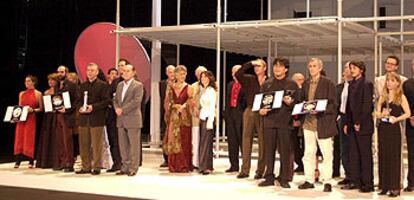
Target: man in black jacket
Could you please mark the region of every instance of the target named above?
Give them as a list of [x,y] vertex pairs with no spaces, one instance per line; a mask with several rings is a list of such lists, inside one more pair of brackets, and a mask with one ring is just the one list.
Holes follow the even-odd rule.
[[314,188],[315,174],[315,165],[317,146],[319,145],[324,159],[322,163],[320,180],[324,181],[324,192],[332,192],[332,187],[331,182],[332,178],[333,148],[333,144],[332,137],[337,134],[336,124],[337,110],[336,89],[334,83],[326,77],[321,75],[321,71],[323,70],[323,62],[318,58],[312,58],[308,64],[308,68],[310,76],[310,79],[306,80],[303,87],[302,99],[306,101],[321,99],[326,99],[327,103],[326,110],[322,112],[313,111],[309,114],[305,115],[304,123],[303,123],[305,146],[305,151],[303,161],[306,181],[303,184],[299,185],[299,189],[305,189]]
[[[413,117],[414,109],[414,78],[409,78],[408,80],[403,83],[403,90],[406,97],[408,101],[412,115],[411,117],[406,120],[406,136],[408,152],[408,173],[407,178],[408,184],[406,188],[403,190],[406,192],[410,192],[414,191],[414,115]],[[412,61],[412,71],[414,74],[414,58]]]
[[232,69],[233,80],[227,84],[225,103],[225,109],[224,113],[226,125],[226,132],[228,145],[230,168],[226,170],[227,173],[239,171],[239,150],[242,151],[242,142],[243,112],[246,106],[246,99],[245,92],[235,76],[235,73],[240,69],[241,65],[235,65]]
[[92,175],[100,175],[102,156],[102,149],[104,138],[105,112],[108,105],[111,101],[107,83],[97,78],[99,70],[98,65],[94,63],[89,63],[87,67],[87,80],[80,85],[80,96],[83,96],[83,101],[79,101],[77,107],[80,113],[79,128],[80,133],[79,134],[80,151],[82,162],[82,170],[75,172],[78,174],[92,173]]
[[273,67],[274,78],[267,79],[261,88],[262,93],[280,91],[284,91],[284,96],[282,100],[282,107],[274,109],[268,108],[261,108],[259,111],[260,115],[264,117],[264,143],[265,153],[266,169],[264,177],[266,179],[258,185],[261,186],[267,186],[274,185],[275,177],[274,173],[275,153],[277,148],[280,155],[280,170],[278,180],[281,187],[286,188],[290,188],[289,182],[292,181],[293,175],[293,162],[294,158],[293,149],[293,139],[292,135],[293,125],[293,120],[291,114],[295,101],[299,101],[297,97],[295,97],[294,92],[298,90],[297,84],[293,81],[287,78],[289,67],[289,60],[279,57],[274,60]]
[[349,86],[349,92],[347,104],[346,120],[344,128],[344,132],[349,135],[349,149],[350,163],[350,173],[351,183],[344,186],[340,189],[355,189],[359,188],[361,192],[370,192],[374,191],[373,186],[373,168],[372,145],[372,135],[374,131],[373,118],[372,114],[373,108],[373,96],[374,92],[372,83],[365,79],[366,68],[364,62],[360,61],[351,61],[350,64],[351,72],[353,79]]

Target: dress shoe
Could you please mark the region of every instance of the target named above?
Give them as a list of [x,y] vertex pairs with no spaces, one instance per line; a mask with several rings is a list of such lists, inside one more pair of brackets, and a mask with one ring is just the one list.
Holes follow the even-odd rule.
[[382,191],[376,194],[380,195],[386,195],[388,191],[385,190],[380,190]]
[[237,176],[238,179],[247,178],[249,177],[249,175],[244,173],[239,173]]
[[396,197],[400,195],[400,192],[397,190],[393,191],[389,191],[391,192],[387,195],[390,197]]
[[275,182],[271,180],[265,180],[261,182],[257,185],[260,187],[272,186],[276,184],[273,183]]
[[332,191],[332,187],[331,184],[324,184],[324,187],[323,192],[331,192]]
[[21,166],[19,164],[15,164],[14,167],[16,169],[17,169]]
[[201,174],[204,175],[208,175],[212,172],[209,170],[204,170],[204,172],[203,170]]
[[254,179],[257,180],[263,178],[263,175],[259,174],[255,174]]
[[375,191],[373,190],[375,189],[371,186],[364,186],[363,188],[362,186],[359,190],[359,192],[363,193],[367,193]]
[[120,171],[115,174],[116,175],[127,175],[129,173],[122,171]]
[[75,174],[87,174],[91,173],[91,170],[85,170],[81,169],[80,171],[76,171]]
[[291,188],[289,183],[284,181],[280,181],[282,182],[279,182],[279,185],[283,188]]
[[346,179],[342,179],[344,180],[338,182],[337,184],[340,185],[347,185],[351,183],[351,181],[350,180],[345,178]]
[[302,167],[298,167],[293,171],[296,173],[303,173],[304,171],[303,165]]
[[74,168],[72,167],[67,167],[65,168],[64,168],[63,172],[67,173],[74,172]]
[[29,169],[33,169],[34,167],[34,165],[33,164],[29,164],[28,167]]
[[237,172],[240,170],[236,169],[230,168],[226,170],[225,173],[228,173]]
[[360,188],[356,185],[351,183],[346,185],[345,185],[340,188],[343,190],[349,190],[358,189]]
[[105,171],[109,173],[115,172],[120,170],[120,167],[112,167],[109,169]]
[[64,169],[63,167],[57,167],[52,169],[54,171],[60,171]]
[[305,189],[309,189],[314,188],[314,184],[310,183],[306,181],[304,183],[298,186],[298,189],[302,189],[300,190]]
[[99,170],[92,170],[92,173],[90,174],[94,175],[98,175],[102,172]]
[[163,162],[159,167],[161,168],[165,168],[168,167],[168,163],[167,162]]
[[138,173],[134,172],[130,171],[132,172],[128,172],[127,176],[134,176]]
[[406,189],[405,187],[403,191],[406,192],[413,192],[414,190],[414,186],[407,186]]

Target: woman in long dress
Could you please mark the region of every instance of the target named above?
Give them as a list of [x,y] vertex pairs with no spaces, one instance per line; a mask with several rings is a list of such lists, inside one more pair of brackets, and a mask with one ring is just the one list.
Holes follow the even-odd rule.
[[190,97],[190,89],[188,85],[185,81],[187,73],[186,66],[180,65],[175,68],[176,84],[175,82],[171,87],[169,85],[166,92],[165,107],[166,113],[167,131],[164,137],[163,143],[163,147],[168,156],[168,166],[170,172],[189,172],[193,170],[192,160],[191,125],[191,116],[188,104],[187,103]]
[[[42,124],[39,137],[39,142],[37,147],[36,160],[36,168],[52,168],[58,171],[62,167],[59,162],[58,148],[58,143],[57,138],[55,133],[56,131],[56,113],[52,112],[44,113],[43,117]],[[44,95],[54,95],[59,81],[59,77],[57,73],[53,73],[48,75],[48,82],[49,88],[44,93]]]
[[31,75],[27,75],[25,79],[25,84],[26,90],[19,93],[19,106],[29,106],[27,119],[23,122],[16,122],[15,138],[14,149],[14,154],[16,157],[16,162],[14,168],[19,168],[20,164],[23,159],[28,158],[29,160],[29,168],[33,168],[34,166],[35,137],[36,127],[36,119],[35,112],[39,112],[42,111],[42,93],[35,89],[37,82],[37,78]]
[[401,80],[398,74],[394,72],[389,72],[386,76],[386,81],[382,95],[379,99],[376,108],[376,117],[381,119],[378,129],[378,160],[380,180],[382,190],[378,195],[384,195],[388,193],[390,197],[395,197],[400,194],[401,172],[401,122],[407,119],[411,115],[407,99],[402,92],[401,85]]

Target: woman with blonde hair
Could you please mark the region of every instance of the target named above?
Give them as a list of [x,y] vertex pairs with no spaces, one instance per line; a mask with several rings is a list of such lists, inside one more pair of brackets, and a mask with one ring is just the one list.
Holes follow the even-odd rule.
[[376,105],[376,110],[375,114],[377,118],[381,119],[379,123],[378,132],[378,152],[379,180],[382,190],[378,195],[385,195],[389,192],[389,197],[396,197],[400,195],[401,171],[401,122],[407,119],[411,115],[407,99],[403,93],[401,88],[402,82],[399,75],[393,71],[386,74],[386,81],[383,90],[383,92]]

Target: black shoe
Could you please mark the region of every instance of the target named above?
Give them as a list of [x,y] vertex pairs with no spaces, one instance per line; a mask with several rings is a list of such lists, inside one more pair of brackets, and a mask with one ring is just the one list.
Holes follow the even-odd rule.
[[301,167],[297,167],[294,171],[296,173],[303,173],[304,171],[304,169],[302,165]]
[[367,193],[375,191],[373,190],[375,189],[371,186],[372,187],[366,186],[365,187],[361,187],[359,190],[359,192],[363,193]]
[[298,186],[298,189],[309,189],[314,188],[314,184],[310,183],[306,181],[304,183]]
[[414,186],[407,186],[406,189],[405,187],[403,191],[406,192],[413,192],[414,190]]
[[237,176],[238,179],[247,178],[249,177],[249,175],[244,173],[239,173]]
[[72,172],[74,172],[74,168],[72,167],[66,167],[68,168],[64,168],[63,172],[67,173]]
[[331,192],[332,191],[332,187],[331,184],[324,184],[324,187],[323,192]]
[[120,171],[115,174],[116,175],[127,175],[129,173],[122,171]]
[[92,173],[90,174],[95,175],[99,175],[101,171],[99,170],[92,170]]
[[398,191],[389,191],[391,192],[387,195],[390,197],[396,197],[400,195],[400,192]]
[[344,190],[348,190],[359,189],[359,186],[358,186],[354,184],[350,183],[350,184],[345,185],[340,188],[340,189]]
[[385,190],[380,190],[382,191],[376,194],[380,195],[386,195],[388,191]]
[[159,167],[161,168],[165,168],[168,167],[168,163],[167,162],[163,162]]
[[63,167],[56,167],[58,168],[54,168],[51,170],[56,171],[60,171],[64,169]]
[[345,178],[346,179],[342,179],[344,180],[338,182],[337,184],[340,185],[347,185],[351,183],[351,181],[350,180]]
[[203,175],[209,175],[211,172],[209,170],[205,170],[200,173]]
[[228,173],[237,172],[240,170],[236,169],[230,168],[226,170],[225,173]]
[[75,174],[90,174],[91,172],[91,170],[85,170],[81,169],[80,171],[76,171]]
[[263,178],[263,175],[259,174],[255,174],[254,179],[257,180]]
[[136,172],[129,172],[128,171],[127,176],[134,176],[138,173]]
[[111,173],[115,172],[120,170],[120,168],[111,168],[107,170],[106,171],[106,172]]
[[291,188],[289,183],[284,181],[280,181],[282,182],[279,182],[279,185],[283,188]]
[[261,182],[257,185],[260,187],[272,186],[276,184],[273,183],[275,182],[271,180],[265,180]]

